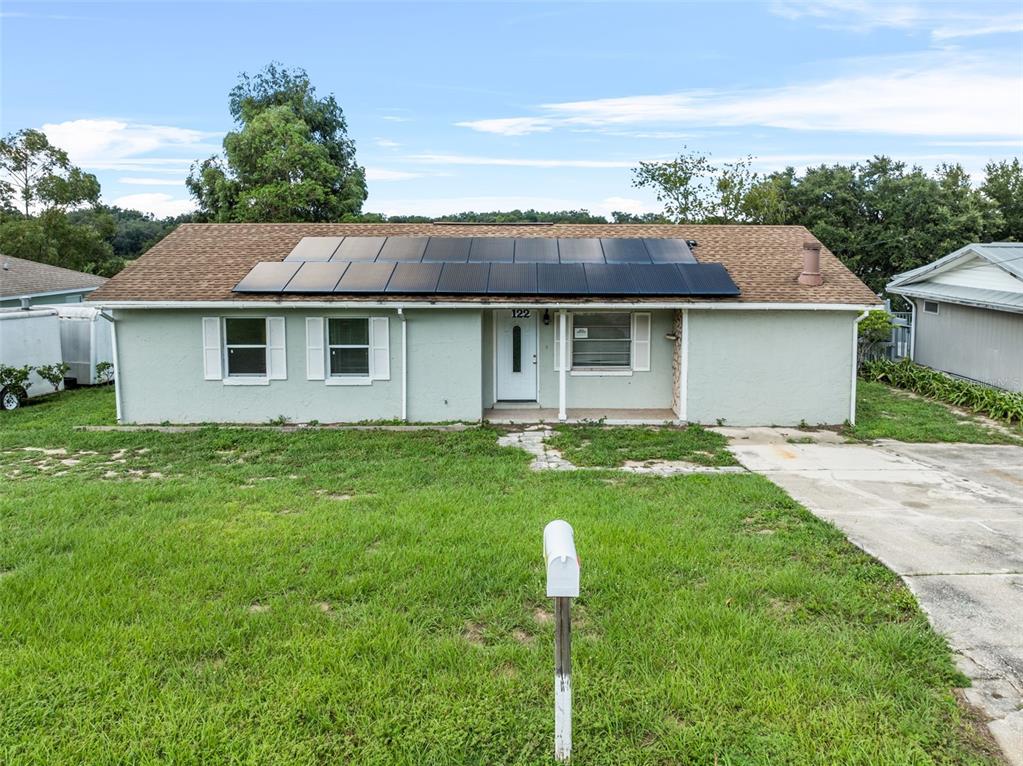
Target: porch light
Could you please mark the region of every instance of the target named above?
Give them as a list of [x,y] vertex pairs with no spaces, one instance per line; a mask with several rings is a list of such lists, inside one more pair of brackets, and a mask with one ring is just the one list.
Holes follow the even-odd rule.
[[547,326],[549,325],[551,320],[550,317],[549,310],[545,309],[542,320],[544,325]]

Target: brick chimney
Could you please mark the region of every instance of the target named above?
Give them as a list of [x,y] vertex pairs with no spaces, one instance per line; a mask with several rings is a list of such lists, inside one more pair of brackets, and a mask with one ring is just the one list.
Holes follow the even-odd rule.
[[823,284],[823,279],[820,273],[820,255],[821,247],[820,243],[813,241],[805,241],[803,244],[803,269],[798,278],[798,283],[807,286],[817,286]]

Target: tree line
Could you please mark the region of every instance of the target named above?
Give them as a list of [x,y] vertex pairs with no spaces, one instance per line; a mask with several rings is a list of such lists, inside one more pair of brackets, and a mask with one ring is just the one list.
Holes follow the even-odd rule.
[[586,210],[461,212],[434,218],[363,213],[368,193],[365,169],[358,164],[344,113],[333,95],[319,97],[306,72],[272,63],[255,75],[243,74],[227,99],[234,126],[223,139],[223,152],[193,164],[185,183],[197,206],[196,213],[161,220],[142,212],[101,205],[98,179],[71,164],[65,152],[51,144],[41,131],[24,130],[0,140],[0,252],[105,275],[113,274],[183,222],[472,222],[797,224],[805,226],[873,289],[880,291],[893,274],[927,263],[972,241],[1023,240],[1023,171],[1019,159],[989,163],[978,185],[959,164],[942,164],[932,172],[880,155],[857,163],[816,166],[799,173],[793,168],[766,174],[755,173],[752,155],[716,165],[709,155],[685,149],[675,158],[664,162],[640,162],[633,172],[633,186],[651,190],[662,207],[661,213],[595,215]]

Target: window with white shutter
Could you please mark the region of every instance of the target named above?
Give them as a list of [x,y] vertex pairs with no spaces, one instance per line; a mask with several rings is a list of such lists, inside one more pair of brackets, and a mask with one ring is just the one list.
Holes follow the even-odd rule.
[[283,380],[287,378],[286,331],[285,317],[271,317],[266,320],[267,324],[269,372],[269,380]]
[[385,317],[374,317],[369,320],[370,326],[371,362],[370,368],[373,380],[390,380],[389,319]]

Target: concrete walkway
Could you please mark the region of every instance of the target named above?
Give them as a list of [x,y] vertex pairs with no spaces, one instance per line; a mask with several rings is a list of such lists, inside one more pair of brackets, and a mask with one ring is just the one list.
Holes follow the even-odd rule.
[[857,545],[897,572],[909,586],[937,630],[947,637],[957,656],[958,667],[973,680],[966,698],[991,718],[988,727],[1011,763],[1023,766],[1023,487],[1023,447],[952,444],[908,444],[881,440],[873,445],[844,444],[836,434],[782,429],[720,429],[714,429],[730,437],[732,451],[747,468],[767,476],[818,516],[835,524]]

